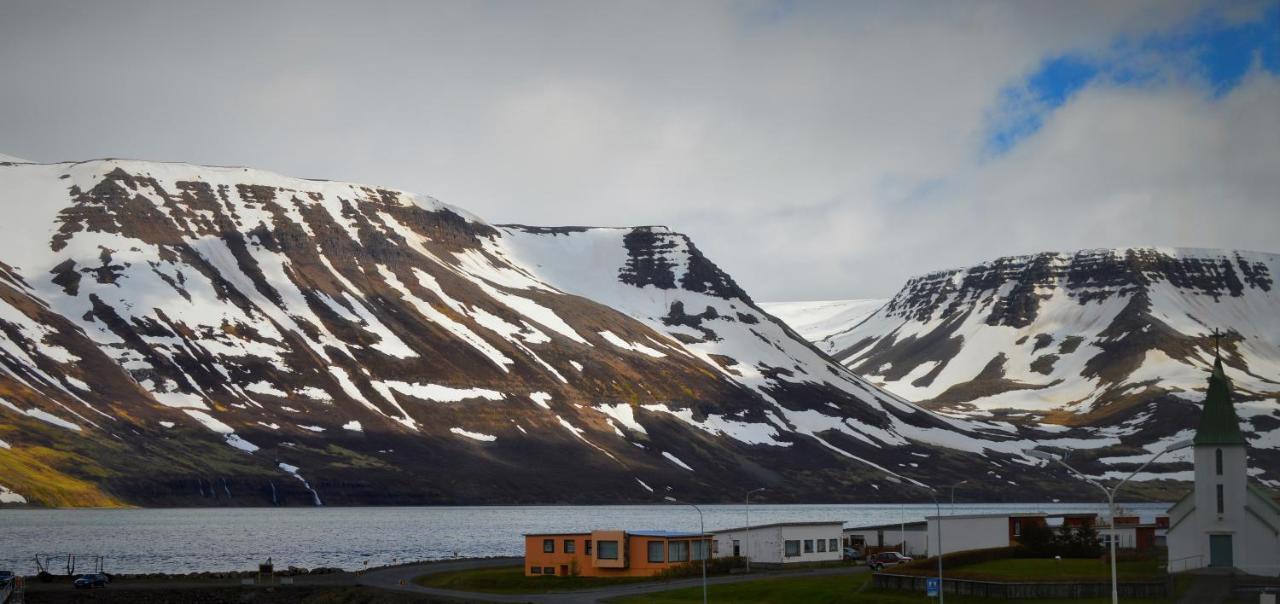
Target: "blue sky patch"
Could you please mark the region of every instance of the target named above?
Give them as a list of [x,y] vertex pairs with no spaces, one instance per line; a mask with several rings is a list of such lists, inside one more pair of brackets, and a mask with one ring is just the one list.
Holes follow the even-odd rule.
[[1095,52],[1078,51],[1045,58],[1035,71],[1002,89],[989,116],[985,140],[985,153],[990,156],[1000,156],[1039,131],[1048,117],[1081,90],[1096,83],[1114,86],[1149,87],[1174,82],[1191,82],[1204,87],[1209,98],[1218,98],[1236,88],[1253,66],[1274,74],[1280,74],[1280,1],[1270,6],[1255,20],[1231,23],[1215,12],[1206,12],[1176,31],[1134,40],[1117,40],[1108,48]]

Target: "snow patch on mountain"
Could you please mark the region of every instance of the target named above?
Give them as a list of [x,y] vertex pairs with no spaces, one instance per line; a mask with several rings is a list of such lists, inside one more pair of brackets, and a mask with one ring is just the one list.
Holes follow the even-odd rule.
[[470,431],[458,427],[454,427],[449,430],[452,433],[466,438],[483,442],[492,442],[497,440],[497,436]]
[[814,341],[822,340],[853,327],[868,317],[885,304],[889,300],[883,299],[851,299],[845,300],[786,302],[763,302],[758,305],[770,314],[782,320],[807,340]]
[[3,485],[0,485],[0,503],[7,504],[23,504],[27,503],[27,499],[24,496],[13,491]]

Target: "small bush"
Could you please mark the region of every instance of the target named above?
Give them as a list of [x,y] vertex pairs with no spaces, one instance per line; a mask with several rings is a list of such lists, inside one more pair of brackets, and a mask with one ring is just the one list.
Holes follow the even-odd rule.
[[1047,527],[1033,524],[1024,528],[1019,539],[1022,547],[1025,551],[1024,557],[1039,558],[1061,557],[1066,558],[1095,558],[1102,555],[1104,549],[1099,541],[1098,533],[1091,525],[1073,528],[1064,527],[1059,532]]
[[[1025,549],[1018,546],[1003,547],[952,552],[943,556],[943,567],[956,567],[1003,559],[1026,557]],[[908,564],[896,568],[907,570],[936,570],[937,564],[937,556],[914,561]]]
[[[745,558],[736,556],[707,559],[706,567],[708,576],[718,574],[728,574],[732,569],[745,567]],[[690,561],[663,570],[658,576],[665,579],[700,577],[702,573],[702,561]]]

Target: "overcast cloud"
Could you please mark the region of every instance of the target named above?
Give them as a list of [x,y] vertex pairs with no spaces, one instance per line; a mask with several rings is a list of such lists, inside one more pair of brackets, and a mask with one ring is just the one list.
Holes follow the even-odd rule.
[[1280,16],[1280,1],[1207,7],[1170,1],[916,3],[784,2],[298,2],[0,2],[0,151],[39,162],[112,156],[254,166],[293,175],[375,183],[429,194],[498,223],[616,225],[665,224],[688,234],[759,301],[889,296],[911,275],[1012,254],[1132,245],[1230,247],[1280,252]]

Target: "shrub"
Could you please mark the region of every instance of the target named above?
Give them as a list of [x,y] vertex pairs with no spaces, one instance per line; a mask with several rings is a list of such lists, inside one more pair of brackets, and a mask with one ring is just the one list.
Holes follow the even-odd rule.
[[[984,562],[1011,558],[1026,557],[1024,548],[1015,546],[951,552],[943,556],[943,567],[952,567],[969,565]],[[937,564],[937,556],[924,559],[917,560],[897,568],[908,570],[936,570]]]
[[[695,577],[700,577],[702,573],[702,561],[690,561],[664,569],[658,576],[664,579],[669,579]],[[736,556],[729,557],[714,557],[707,560],[706,568],[708,575],[721,574],[727,574],[733,569],[745,566],[745,558]]]
[[1027,557],[1050,557],[1057,555],[1055,551],[1055,543],[1057,536],[1052,529],[1044,525],[1032,523],[1023,528],[1019,541],[1021,545],[1026,551]]
[[1071,530],[1064,529],[1059,535],[1059,554],[1065,558],[1095,558],[1102,555],[1104,549],[1099,541],[1097,530],[1088,524]]
[[1024,553],[1023,557],[1038,558],[1049,558],[1057,556],[1065,558],[1095,558],[1102,555],[1104,549],[1100,543],[1097,531],[1091,526],[1083,526],[1075,528],[1064,527],[1057,531],[1045,526],[1031,525],[1024,528],[1020,540]]

